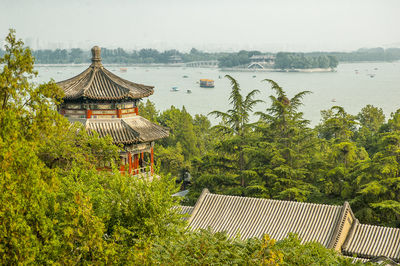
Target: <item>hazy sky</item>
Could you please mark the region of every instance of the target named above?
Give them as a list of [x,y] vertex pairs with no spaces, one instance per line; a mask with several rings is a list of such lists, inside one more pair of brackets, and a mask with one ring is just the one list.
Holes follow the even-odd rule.
[[0,39],[4,40],[9,28],[16,29],[17,35],[34,48],[54,47],[67,48],[79,46],[87,49],[95,44],[109,48],[122,47],[128,49],[139,49],[145,47],[160,49],[171,49],[188,50],[192,47],[212,51],[248,49],[256,49],[264,51],[273,51],[353,50],[361,47],[392,46],[400,47],[400,0],[240,0],[149,0],[143,1],[127,0],[0,0]]

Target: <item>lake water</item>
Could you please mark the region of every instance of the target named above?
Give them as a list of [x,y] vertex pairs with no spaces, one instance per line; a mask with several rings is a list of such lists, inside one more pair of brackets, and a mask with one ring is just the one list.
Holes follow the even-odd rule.
[[[273,93],[268,83],[261,81],[266,78],[275,80],[287,93],[291,97],[302,90],[308,90],[314,92],[303,99],[304,106],[300,110],[304,112],[305,118],[310,120],[312,125],[316,125],[320,120],[320,111],[336,105],[344,107],[346,111],[352,114],[357,114],[365,105],[370,104],[382,108],[387,117],[393,112],[400,108],[400,62],[386,63],[374,63],[343,63],[338,66],[337,72],[315,73],[253,72],[227,72],[209,68],[154,67],[127,67],[127,72],[121,72],[119,67],[113,66],[104,66],[109,70],[122,77],[133,82],[155,86],[154,94],[148,98],[156,104],[157,109],[164,110],[173,105],[179,108],[183,106],[192,114],[207,114],[214,110],[226,111],[229,107],[228,98],[231,90],[230,81],[223,76],[228,74],[237,79],[244,95],[254,89],[260,90],[259,98],[266,102],[255,107],[256,111],[264,111],[270,103],[268,96]],[[56,81],[61,81],[81,73],[87,66],[39,66],[35,66],[39,73],[38,82],[44,82],[52,78]],[[202,78],[215,79],[215,88],[200,88],[198,82]],[[171,87],[178,87],[179,91],[172,92]],[[217,122],[214,118],[209,117],[213,124]],[[372,79],[368,74],[376,74]],[[191,90],[192,94],[188,94],[186,90]],[[358,69],[358,74],[354,71]]]

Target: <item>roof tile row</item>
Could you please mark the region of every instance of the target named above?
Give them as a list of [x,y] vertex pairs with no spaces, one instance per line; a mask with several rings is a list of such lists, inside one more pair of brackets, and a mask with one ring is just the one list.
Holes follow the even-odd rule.
[[355,218],[348,203],[341,206],[326,205],[244,197],[210,194],[206,188],[197,201],[196,205],[191,209],[182,206],[182,212],[191,213],[187,226],[192,230],[211,228],[215,232],[226,232],[230,238],[238,236],[243,239],[255,237],[259,238],[266,234],[277,240],[285,239],[289,233],[297,233],[303,242],[316,241],[328,248],[334,248],[345,255],[357,257],[364,260],[381,257],[400,262],[400,229],[361,224]]
[[119,119],[118,118],[106,119],[88,119],[84,122],[86,129],[90,131],[94,131],[98,133],[100,137],[104,137],[110,135],[113,139],[114,143],[119,144],[129,144],[141,142],[148,142],[163,138],[168,137],[169,133],[168,129],[161,126],[155,124],[140,116],[136,116],[132,117]]

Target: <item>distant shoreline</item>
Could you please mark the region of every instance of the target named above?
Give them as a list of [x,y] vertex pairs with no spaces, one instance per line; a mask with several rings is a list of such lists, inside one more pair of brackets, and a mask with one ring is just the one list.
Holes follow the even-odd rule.
[[[227,68],[209,67],[205,68],[213,68],[218,69],[221,71],[232,71],[255,72],[301,72],[306,73],[329,72],[335,72],[335,69],[314,68],[310,69],[276,69],[272,68],[268,69],[257,69],[235,68]],[[150,68],[159,67],[173,67],[192,68],[196,67],[187,67],[184,63],[172,64],[120,64],[122,63],[109,64],[105,63],[104,66],[113,67],[152,67]],[[35,64],[35,66],[40,67],[83,67],[87,67],[90,62],[86,63],[82,63],[78,64],[71,63],[65,64]],[[341,61],[340,64],[347,64],[368,63],[391,63],[400,62],[400,60],[396,60],[392,61]],[[204,68],[203,66],[198,68]]]
[[[328,72],[334,72],[336,69],[326,68],[298,69],[275,69],[271,68],[267,69],[258,69],[236,68],[227,68],[207,67],[210,68],[218,69],[221,71],[227,71],[250,72],[301,72],[305,73]],[[175,67],[190,68],[197,69],[194,67],[187,67],[181,64],[104,64],[104,66],[109,67],[154,67]],[[87,67],[88,64],[83,63],[81,64],[37,64],[34,66],[43,67]]]
[[249,72],[280,72],[289,73],[293,72],[294,73],[298,72],[303,73],[312,73],[331,72],[336,72],[336,69],[330,68],[319,68],[299,69],[276,69],[272,68],[268,69],[257,69],[237,68],[221,68],[220,71],[226,71]]

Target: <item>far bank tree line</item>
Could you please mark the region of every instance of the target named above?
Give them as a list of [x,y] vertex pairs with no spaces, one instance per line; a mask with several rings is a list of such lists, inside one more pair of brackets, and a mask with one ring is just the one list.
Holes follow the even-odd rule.
[[[166,64],[171,63],[171,57],[177,56],[184,62],[215,60],[219,60],[219,67],[234,67],[247,66],[250,62],[250,57],[254,55],[259,55],[264,54],[259,51],[242,51],[230,53],[224,52],[213,53],[200,51],[200,50],[193,48],[187,53],[178,51],[174,49],[161,52],[155,49],[146,49],[127,51],[121,48],[113,49],[102,48],[102,61],[107,64],[150,64],[155,63]],[[280,52],[276,54],[276,63],[275,68],[283,68],[287,69],[294,68],[321,68],[336,67],[339,62],[381,61],[391,61],[400,60],[400,48],[371,48],[369,49],[363,48],[353,52],[321,52],[299,53],[292,53]],[[90,63],[90,51],[77,48],[71,49],[41,50],[31,51],[35,58],[37,64],[71,64]],[[3,56],[4,50],[0,50],[0,56]]]
[[[215,111],[210,114],[220,118],[220,123],[213,128],[205,115],[192,116],[183,108],[172,107],[160,113],[149,100],[140,107],[141,115],[171,129],[171,136],[158,144],[156,158],[161,173],[176,176],[182,181],[190,175],[192,179],[187,204],[193,204],[205,186],[213,193],[342,205],[344,201],[349,201],[357,218],[363,223],[400,227],[400,110],[394,111],[387,120],[380,108],[368,104],[357,114],[348,114],[344,108],[337,106],[321,111],[322,121],[313,129],[298,108],[302,105],[302,100],[309,92],[305,91],[291,97],[274,81],[266,80],[272,87],[271,104],[265,106],[265,112],[253,113],[254,104],[264,104],[262,99],[257,98],[258,91],[254,91],[247,95],[242,95],[239,84],[233,78],[228,77],[232,83],[232,90],[230,98],[231,108],[225,112]],[[249,117],[255,115],[259,117],[258,123],[249,123]]]

